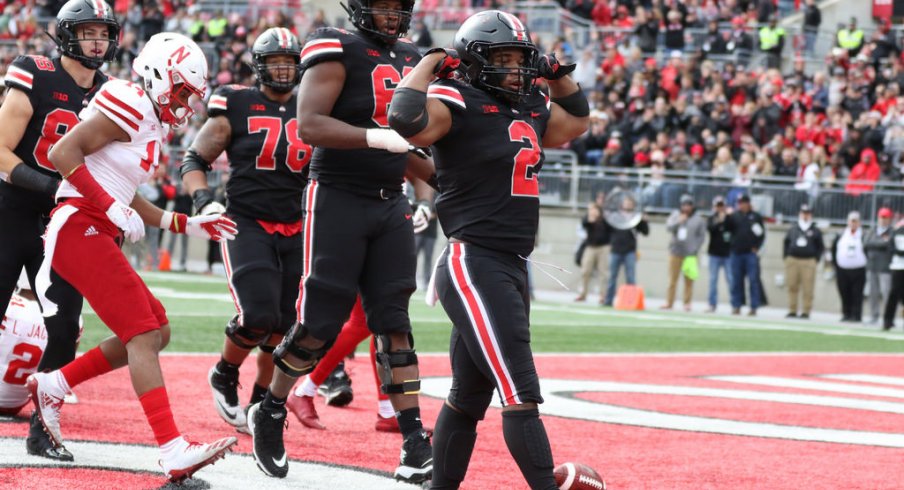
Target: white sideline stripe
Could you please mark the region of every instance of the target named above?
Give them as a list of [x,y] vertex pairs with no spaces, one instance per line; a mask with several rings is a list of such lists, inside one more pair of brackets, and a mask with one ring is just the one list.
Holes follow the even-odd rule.
[[[709,329],[718,330],[743,330],[786,331],[824,335],[861,337],[900,341],[904,341],[904,337],[898,333],[885,333],[836,327],[827,325],[814,326],[810,327],[783,323],[763,323],[738,320],[726,320],[700,319],[644,313],[633,313],[613,311],[598,311],[547,305],[532,305],[532,311],[563,312],[604,318],[608,316],[650,321],[674,323],[678,325],[633,325],[629,328]],[[626,326],[610,326],[616,328],[621,328]],[[607,325],[599,325],[601,329]]]
[[707,376],[706,378],[711,380],[776,387],[824,391],[853,394],[875,396],[898,398],[904,399],[904,390],[893,388],[865,386],[827,381],[767,376]]
[[881,384],[900,386],[904,386],[904,377],[889,376],[883,375],[851,374],[828,374],[824,375],[820,375],[821,378],[833,379],[845,381]]
[[[0,467],[15,467],[96,468],[103,469],[118,468],[128,471],[146,472],[160,477],[160,482],[164,483],[164,476],[158,462],[161,453],[157,447],[128,444],[67,440],[66,445],[77,457],[75,462],[60,466],[58,462],[41,457],[28,455],[22,449],[22,438],[0,437]],[[391,476],[378,474],[372,470],[333,466],[326,463],[306,462],[289,459],[290,470],[286,478],[279,481],[279,488],[294,488],[335,490],[339,481],[341,488],[358,488],[394,490],[412,489],[410,485],[393,481]],[[245,490],[261,486],[266,477],[258,470],[251,454],[227,453],[224,460],[211,467],[202,469],[194,477],[195,482],[189,488],[208,488]],[[240,439],[240,443],[247,448],[250,441]]]
[[211,277],[197,274],[185,273],[177,273],[159,272],[143,271],[138,273],[142,278],[162,281],[186,283],[225,284],[225,277]]

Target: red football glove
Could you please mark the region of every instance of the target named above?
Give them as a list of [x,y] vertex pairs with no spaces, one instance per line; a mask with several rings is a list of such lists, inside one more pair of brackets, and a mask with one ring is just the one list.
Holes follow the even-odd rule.
[[460,67],[460,59],[456,50],[449,48],[433,48],[426,53],[425,57],[432,53],[439,52],[445,53],[445,57],[436,64],[433,71],[434,75],[438,78],[446,79],[453,78],[455,71]]
[[572,64],[562,65],[557,59],[554,53],[550,53],[540,57],[538,65],[538,73],[539,77],[549,80],[556,80],[560,79],[574,71],[576,67],[576,64]]
[[236,223],[224,215],[220,214],[214,214],[189,217],[182,213],[165,213],[161,225],[174,233],[181,233],[215,241],[230,240],[234,239],[237,232],[237,227]]

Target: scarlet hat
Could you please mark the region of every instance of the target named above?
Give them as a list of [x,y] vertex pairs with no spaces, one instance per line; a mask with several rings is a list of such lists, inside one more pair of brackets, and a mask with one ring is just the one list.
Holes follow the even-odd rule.
[[693,145],[692,145],[690,149],[690,154],[693,156],[702,156],[704,153],[704,146],[698,143]]
[[889,218],[893,217],[893,212],[890,208],[886,207],[882,207],[878,212],[878,217],[881,218]]

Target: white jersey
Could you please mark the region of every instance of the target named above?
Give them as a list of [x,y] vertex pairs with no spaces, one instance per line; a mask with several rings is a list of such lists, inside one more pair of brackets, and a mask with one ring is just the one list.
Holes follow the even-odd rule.
[[[116,141],[85,157],[86,167],[102,188],[121,204],[129,205],[135,196],[138,187],[152,177],[158,165],[159,157],[168,129],[160,122],[152,102],[143,89],[136,84],[122,80],[114,79],[105,83],[80,115],[80,120],[86,120],[97,112],[102,113],[126,132],[131,140],[127,142]],[[64,179],[57,194],[57,198],[82,196],[68,181]]]
[[28,400],[28,393],[25,384],[28,376],[35,373],[47,343],[47,337],[43,319],[37,302],[26,300],[17,294],[13,294],[0,325],[0,408],[16,408],[25,405]]

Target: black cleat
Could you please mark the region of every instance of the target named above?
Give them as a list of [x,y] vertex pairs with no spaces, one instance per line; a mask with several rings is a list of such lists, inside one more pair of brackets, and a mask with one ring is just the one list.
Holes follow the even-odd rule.
[[248,412],[248,427],[252,433],[253,447],[253,455],[259,468],[268,476],[279,478],[286,478],[288,471],[288,462],[283,440],[284,430],[287,424],[286,417],[287,413],[285,408],[278,410],[266,410],[261,408],[261,404],[257,403],[251,406]]
[[238,373],[232,374],[226,373],[222,373],[214,366],[209,370],[208,379],[215,405],[216,410],[223,420],[236,428],[240,428],[246,426],[246,419],[245,412],[242,408],[239,402],[237,390],[238,384]]
[[410,436],[404,441],[401,451],[399,467],[395,470],[394,475],[395,479],[406,483],[419,484],[431,479],[433,466],[432,449],[428,435],[423,430]]
[[351,385],[351,380],[344,368],[344,363],[340,363],[325,381],[318,389],[318,394],[324,397],[328,405],[336,407],[343,407],[349,405],[353,399],[353,391]]
[[70,462],[74,460],[74,456],[64,446],[55,447],[38,419],[36,411],[32,411],[29,429],[29,434],[26,440],[26,445],[27,453],[31,455],[39,456],[54,460]]

